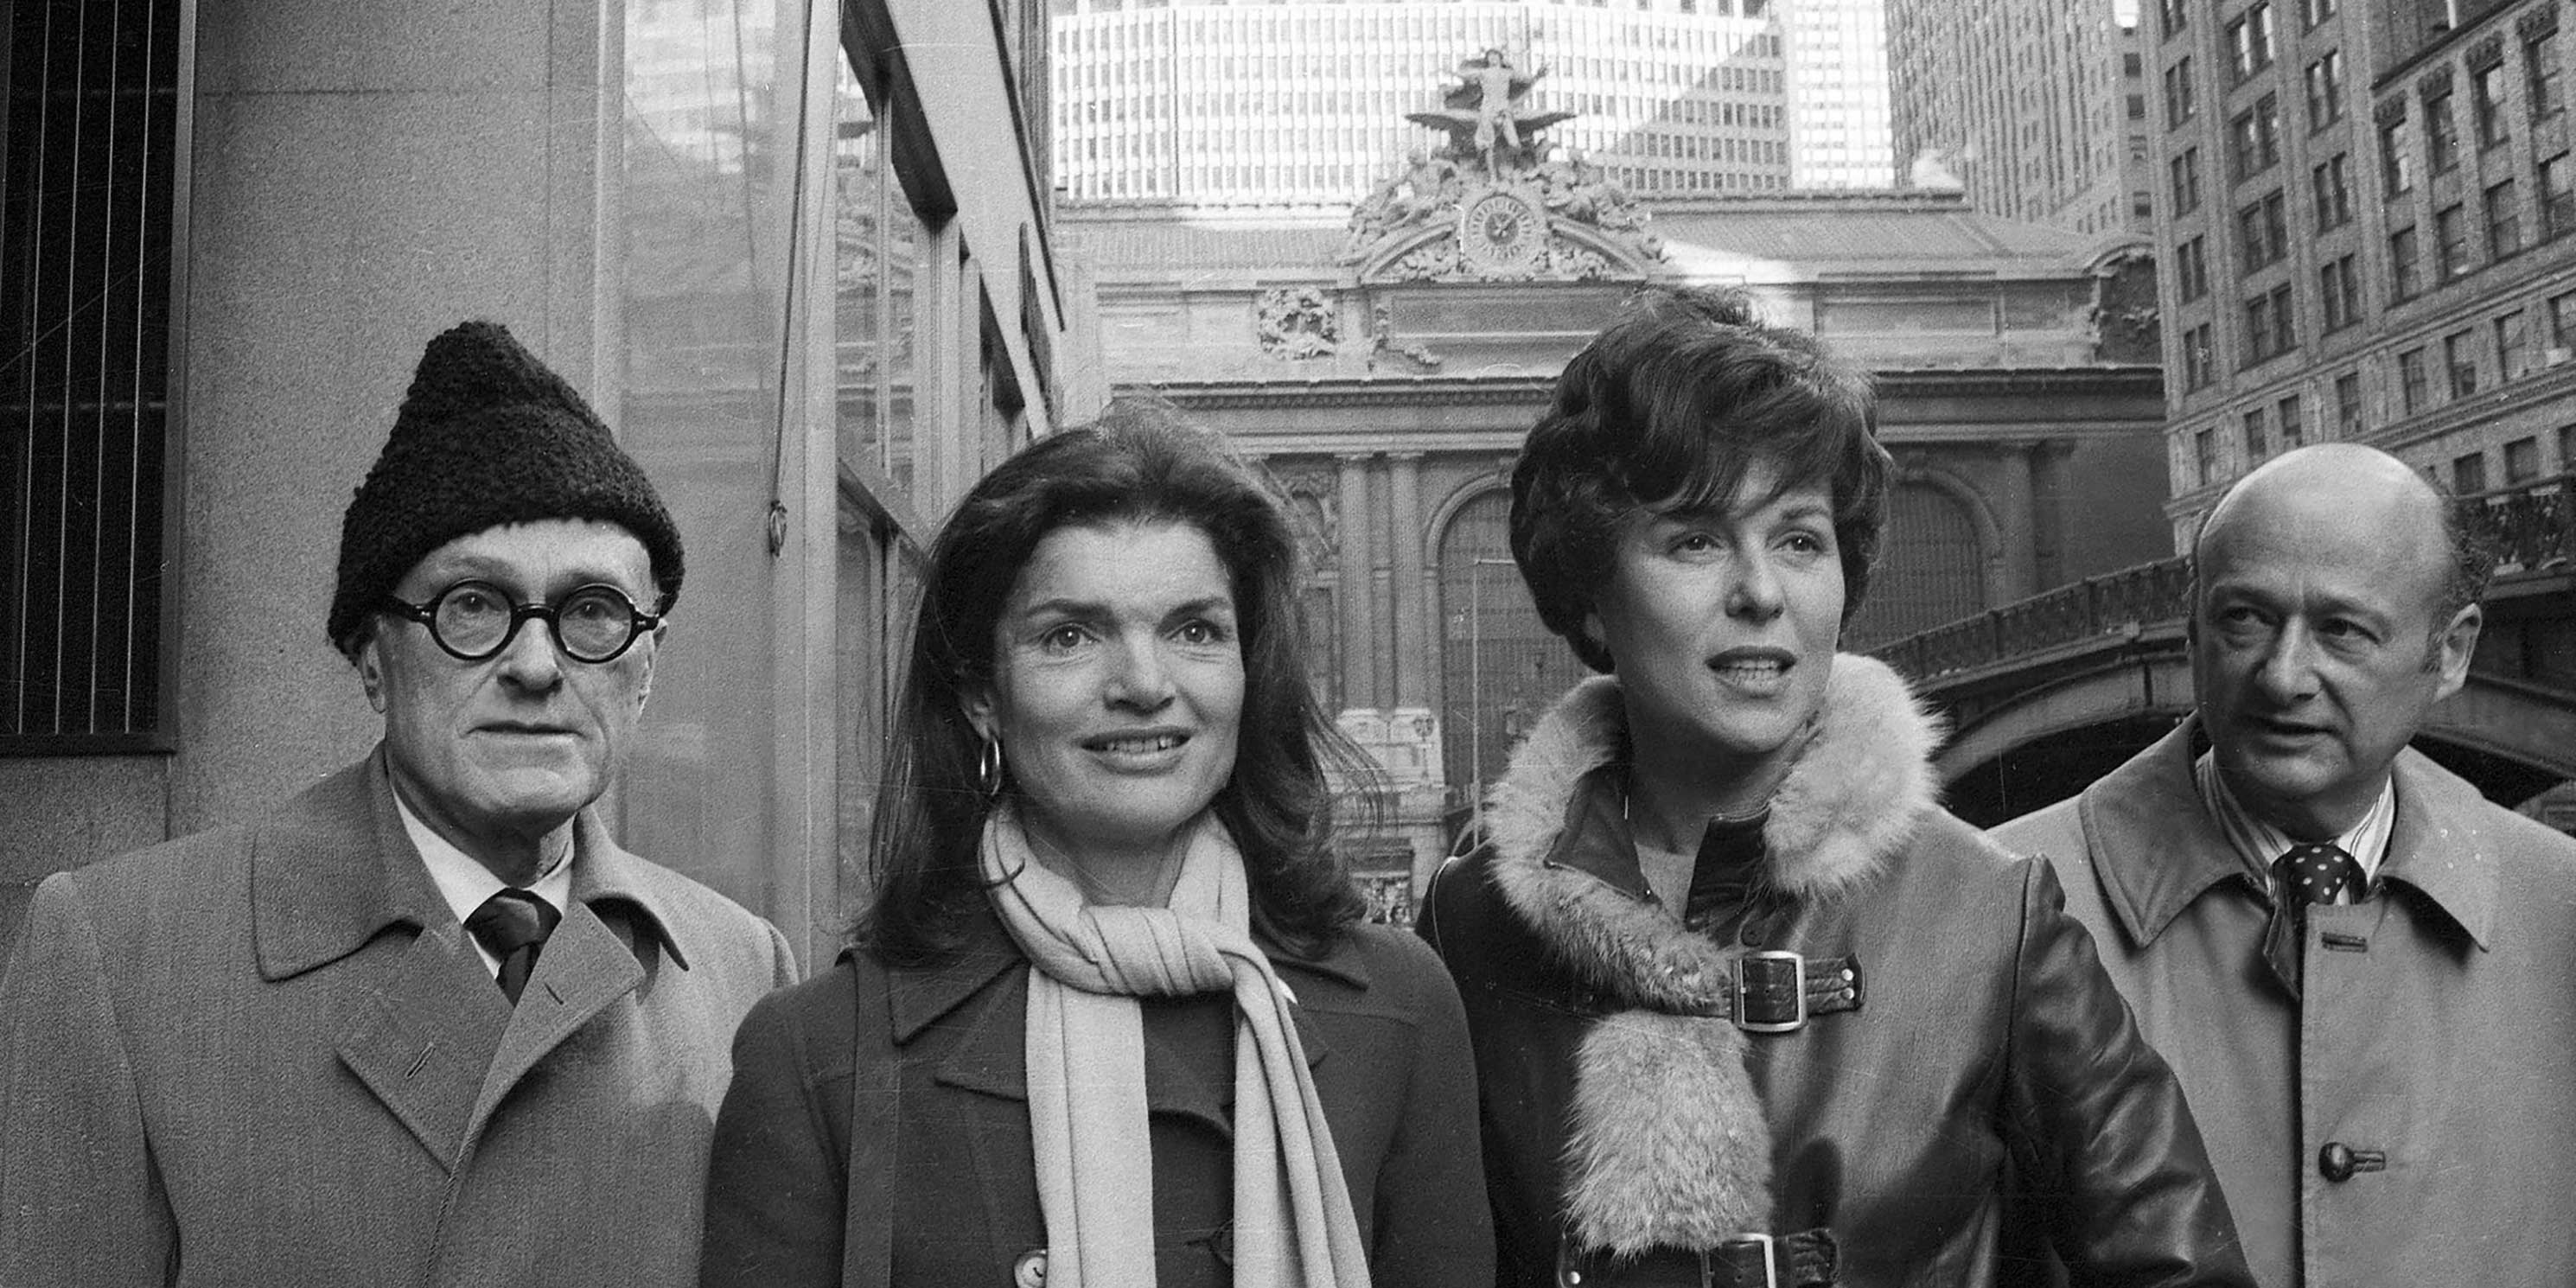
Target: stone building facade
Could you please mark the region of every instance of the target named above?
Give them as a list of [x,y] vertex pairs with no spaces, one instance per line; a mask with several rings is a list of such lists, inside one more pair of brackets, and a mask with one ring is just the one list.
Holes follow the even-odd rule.
[[1118,388],[1154,391],[1260,456],[1288,490],[1308,529],[1314,677],[1327,702],[1390,773],[1390,833],[1367,855],[1382,904],[1401,916],[1522,731],[1581,671],[1569,649],[1540,629],[1504,543],[1508,468],[1563,362],[1644,283],[1731,285],[1752,293],[1772,320],[1811,329],[1878,377],[1883,435],[1900,468],[1885,562],[1848,645],[1863,647],[2162,553],[2163,498],[2150,272],[2135,236],[2092,237],[1975,214],[1952,193],[1801,194],[1690,203],[1634,201],[1576,152],[1527,135],[1524,148],[1487,158],[1470,137],[1454,138],[1422,173],[1392,176],[1346,220],[1148,203],[1076,203],[1063,211],[1068,250],[1097,278],[1103,375]]

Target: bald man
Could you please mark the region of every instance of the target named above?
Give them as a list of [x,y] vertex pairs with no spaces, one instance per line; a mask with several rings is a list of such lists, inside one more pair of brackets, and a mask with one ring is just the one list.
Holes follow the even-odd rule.
[[2356,445],[2331,443],[2286,454],[2243,478],[2208,516],[2197,539],[2189,643],[2197,696],[2196,716],[2077,797],[1995,830],[2007,848],[2048,855],[2147,1035],[2178,1071],[2260,1282],[2266,1285],[2566,1284],[2576,1270],[2576,842],[2486,801],[2475,788],[2406,746],[2435,703],[2463,687],[2480,628],[2486,563],[2472,556],[2445,497],[2391,456]]

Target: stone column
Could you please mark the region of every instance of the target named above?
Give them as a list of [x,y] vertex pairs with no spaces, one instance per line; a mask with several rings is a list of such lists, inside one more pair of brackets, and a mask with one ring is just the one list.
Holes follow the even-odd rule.
[[1336,454],[1340,515],[1338,561],[1344,709],[1369,709],[1383,704],[1374,680],[1377,667],[1375,588],[1371,576],[1376,523],[1371,509],[1367,476],[1368,453]]
[[1996,501],[2000,561],[1996,577],[1990,580],[1988,590],[1989,606],[2000,606],[2038,593],[2036,546],[2038,535],[2031,446],[2011,444],[1997,449]]
[[1425,592],[1425,524],[1420,495],[1421,452],[1399,452],[1389,454],[1392,585],[1390,603],[1394,629],[1393,706],[1430,708],[1434,703],[1429,614],[1432,610]]

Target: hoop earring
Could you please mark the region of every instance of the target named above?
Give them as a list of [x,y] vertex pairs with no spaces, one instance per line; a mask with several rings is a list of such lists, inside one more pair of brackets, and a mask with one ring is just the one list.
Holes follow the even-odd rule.
[[979,789],[987,800],[998,798],[1003,787],[1003,753],[998,738],[987,738],[982,742],[977,765],[977,781]]

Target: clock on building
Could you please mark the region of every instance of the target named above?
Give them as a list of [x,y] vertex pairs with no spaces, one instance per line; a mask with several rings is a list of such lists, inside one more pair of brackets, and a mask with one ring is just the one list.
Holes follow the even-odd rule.
[[1469,194],[1460,204],[1459,245],[1463,263],[1475,272],[1491,275],[1526,275],[1535,271],[1545,251],[1549,219],[1543,206],[1531,195],[1514,188],[1492,186]]

